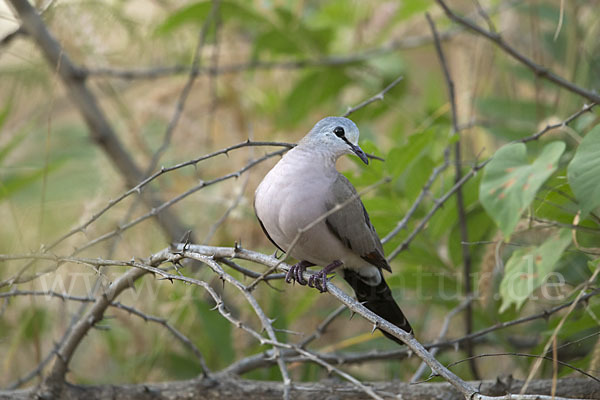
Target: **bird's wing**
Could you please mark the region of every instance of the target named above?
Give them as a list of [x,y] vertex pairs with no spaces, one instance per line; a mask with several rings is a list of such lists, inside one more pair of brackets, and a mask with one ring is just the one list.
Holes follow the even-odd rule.
[[350,249],[372,265],[391,271],[389,264],[385,258],[383,248],[380,240],[375,230],[370,221],[368,214],[353,185],[342,174],[338,174],[338,176],[331,188],[326,204],[327,209],[330,210],[338,204],[343,204],[351,198],[350,202],[337,211],[326,218],[326,223],[331,232]]

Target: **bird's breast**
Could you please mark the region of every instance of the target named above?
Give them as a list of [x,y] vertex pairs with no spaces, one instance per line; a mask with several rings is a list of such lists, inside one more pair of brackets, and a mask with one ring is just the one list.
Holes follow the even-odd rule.
[[255,206],[257,215],[274,241],[286,251],[299,233],[313,223],[327,211],[324,198],[333,181],[326,172],[316,166],[308,164],[300,167],[283,159],[267,174],[256,190],[255,199]]

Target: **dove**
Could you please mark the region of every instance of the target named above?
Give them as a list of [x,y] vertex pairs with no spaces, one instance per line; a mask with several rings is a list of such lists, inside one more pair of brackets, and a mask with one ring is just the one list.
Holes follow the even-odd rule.
[[[327,275],[335,271],[341,271],[344,279],[353,289],[358,300],[368,309],[407,332],[412,332],[412,328],[394,299],[383,275],[383,269],[391,273],[391,268],[385,257],[382,243],[356,190],[349,180],[336,170],[336,162],[342,155],[355,154],[367,165],[369,161],[366,154],[358,145],[359,129],[352,120],[341,117],[326,117],[318,122],[298,144],[284,155],[281,159],[265,176],[256,189],[254,203],[255,213],[266,236],[279,249],[299,261],[286,273],[286,281],[317,288],[321,292],[327,291]],[[322,266],[321,270],[305,280],[302,274],[311,266]],[[396,342],[402,343],[387,332],[382,333]]]

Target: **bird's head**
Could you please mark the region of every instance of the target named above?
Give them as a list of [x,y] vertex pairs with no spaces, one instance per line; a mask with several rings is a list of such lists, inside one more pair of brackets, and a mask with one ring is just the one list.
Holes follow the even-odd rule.
[[362,149],[358,146],[359,134],[358,128],[354,122],[349,119],[341,117],[326,117],[318,122],[302,140],[301,143],[316,147],[332,153],[336,158],[346,154],[355,154],[366,164],[368,164],[368,158]]

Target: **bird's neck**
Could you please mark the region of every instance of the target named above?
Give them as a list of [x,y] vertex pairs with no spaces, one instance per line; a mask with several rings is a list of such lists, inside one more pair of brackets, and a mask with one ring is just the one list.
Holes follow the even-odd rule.
[[289,160],[290,163],[304,166],[308,168],[315,168],[327,173],[336,173],[336,161],[340,157],[327,150],[320,150],[313,147],[309,148],[305,148],[304,146],[299,145],[288,152],[286,156]]

